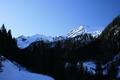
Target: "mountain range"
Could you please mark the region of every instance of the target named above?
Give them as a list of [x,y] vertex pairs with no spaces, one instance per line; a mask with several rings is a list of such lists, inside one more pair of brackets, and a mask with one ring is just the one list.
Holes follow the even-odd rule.
[[95,31],[91,31],[93,32],[89,31],[89,28],[88,27],[83,25],[84,26],[81,26],[72,30],[69,32],[67,32],[69,33],[64,36],[60,36],[56,37],[47,36],[39,34],[34,35],[32,36],[28,36],[28,37],[23,35],[18,37],[17,39],[16,37],[18,47],[22,49],[28,47],[31,43],[42,40],[47,41],[51,41],[52,42],[58,40],[62,40],[68,38],[73,38],[80,35],[87,33],[91,34],[93,37],[96,37],[100,35],[101,33],[102,32],[97,30]]
[[[90,80],[88,79],[95,80],[119,80],[120,78],[120,16],[118,16],[110,22],[103,31],[92,31],[94,32],[89,31],[89,27],[83,26],[81,26],[72,30],[66,34],[66,36],[53,37],[42,35],[37,34],[30,37],[23,36],[23,35],[17,38],[13,38],[11,32],[11,30],[6,30],[4,24],[0,30],[0,70],[2,71],[2,64],[6,66],[11,66],[10,62],[15,63],[23,67],[27,70],[31,72],[48,75],[52,77],[56,80]],[[24,71],[20,72],[17,70],[18,74],[23,76]],[[3,59],[4,57],[10,61],[5,60],[5,62],[3,62],[4,60]],[[0,75],[4,73],[5,75],[4,70]],[[11,69],[13,69],[12,66]],[[8,67],[7,70],[9,70]]]

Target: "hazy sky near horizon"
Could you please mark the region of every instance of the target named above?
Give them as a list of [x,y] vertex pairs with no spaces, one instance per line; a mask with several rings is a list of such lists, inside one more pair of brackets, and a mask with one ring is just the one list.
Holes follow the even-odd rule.
[[42,34],[50,36],[64,35],[68,33],[71,30],[82,25],[90,26],[91,30],[99,30],[104,28],[107,24],[111,22],[113,18],[114,18],[118,15],[120,15],[120,0],[0,0],[0,25],[5,24],[7,28],[7,29],[11,29],[12,31],[13,36],[18,37],[16,36],[24,35],[28,36],[36,34]]

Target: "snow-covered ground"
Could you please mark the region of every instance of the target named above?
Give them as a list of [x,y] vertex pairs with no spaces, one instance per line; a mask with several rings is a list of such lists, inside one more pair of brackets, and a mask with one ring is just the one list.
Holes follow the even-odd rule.
[[24,70],[19,70],[19,68],[11,62],[8,60],[4,61],[2,61],[3,68],[2,66],[3,71],[1,72],[0,73],[0,80],[55,80],[53,78],[45,75],[32,73],[29,72]]
[[[95,74],[95,70],[93,69],[96,69],[96,64],[92,61],[87,61],[83,62],[83,67],[85,70],[86,68],[88,72]],[[65,66],[65,70],[66,69],[72,65],[71,63],[66,62]],[[80,68],[81,66],[79,62],[77,62],[77,68]]]
[[[92,61],[87,61],[83,63],[83,66],[85,70],[87,67],[87,71],[92,73],[95,74],[96,73],[94,69],[96,69],[96,64]],[[118,66],[118,74],[115,76],[118,78],[120,78],[120,66]],[[103,71],[103,75],[107,75],[108,74],[107,71],[108,71],[106,67]],[[113,59],[113,63],[115,61],[118,59],[118,57],[120,54],[116,55]],[[110,61],[109,64],[102,65],[103,68],[112,63],[112,61]],[[116,60],[115,60],[115,59],[116,59]]]
[[96,64],[92,61],[87,61],[83,63],[83,66],[85,70],[87,67],[87,71],[91,73],[95,74],[95,70],[93,69],[96,69]]

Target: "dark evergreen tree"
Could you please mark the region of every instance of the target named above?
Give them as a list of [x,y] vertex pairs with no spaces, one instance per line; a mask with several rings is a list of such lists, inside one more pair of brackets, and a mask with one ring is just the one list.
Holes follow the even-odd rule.
[[103,72],[102,64],[101,63],[96,61],[96,65],[95,74],[96,79],[101,80],[103,80],[104,79]]
[[0,72],[2,72],[2,59],[0,55]]
[[118,69],[116,63],[114,61],[108,68],[108,78],[111,79],[116,80],[117,78],[118,73]]

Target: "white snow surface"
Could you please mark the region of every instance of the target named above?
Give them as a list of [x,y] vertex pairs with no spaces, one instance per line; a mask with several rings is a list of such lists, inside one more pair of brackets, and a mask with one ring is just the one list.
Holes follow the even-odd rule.
[[34,35],[30,37],[27,37],[23,36],[23,35],[17,38],[16,37],[18,47],[22,49],[27,47],[32,43],[36,41],[44,40],[45,41],[52,41],[54,39],[50,36],[46,36],[38,34]]
[[83,63],[83,66],[85,70],[87,67],[87,71],[91,73],[95,74],[95,70],[93,69],[96,69],[96,64],[92,61],[87,61]]
[[69,38],[70,37],[74,37],[78,35],[84,34],[85,33],[89,33],[94,37],[96,37],[101,34],[101,31],[95,30],[91,30],[91,27],[85,26],[86,25],[81,25],[81,26],[76,28],[72,30],[67,34]]
[[0,80],[55,80],[53,78],[45,75],[32,73],[29,72],[24,70],[19,70],[19,68],[11,62],[8,60],[4,61],[2,61],[3,67],[2,66],[3,71],[1,72],[0,73]]
[[74,37],[81,34],[85,33],[85,27],[83,26],[81,26],[77,28],[72,30],[67,34],[69,38],[70,37]]
[[[96,64],[92,61],[87,61],[83,62],[83,68],[87,70],[87,72],[89,72],[93,74],[95,74]],[[72,65],[71,63],[67,62],[66,61],[65,67],[64,65],[65,69],[66,69]],[[81,66],[79,62],[77,62],[77,68],[79,69]]]

